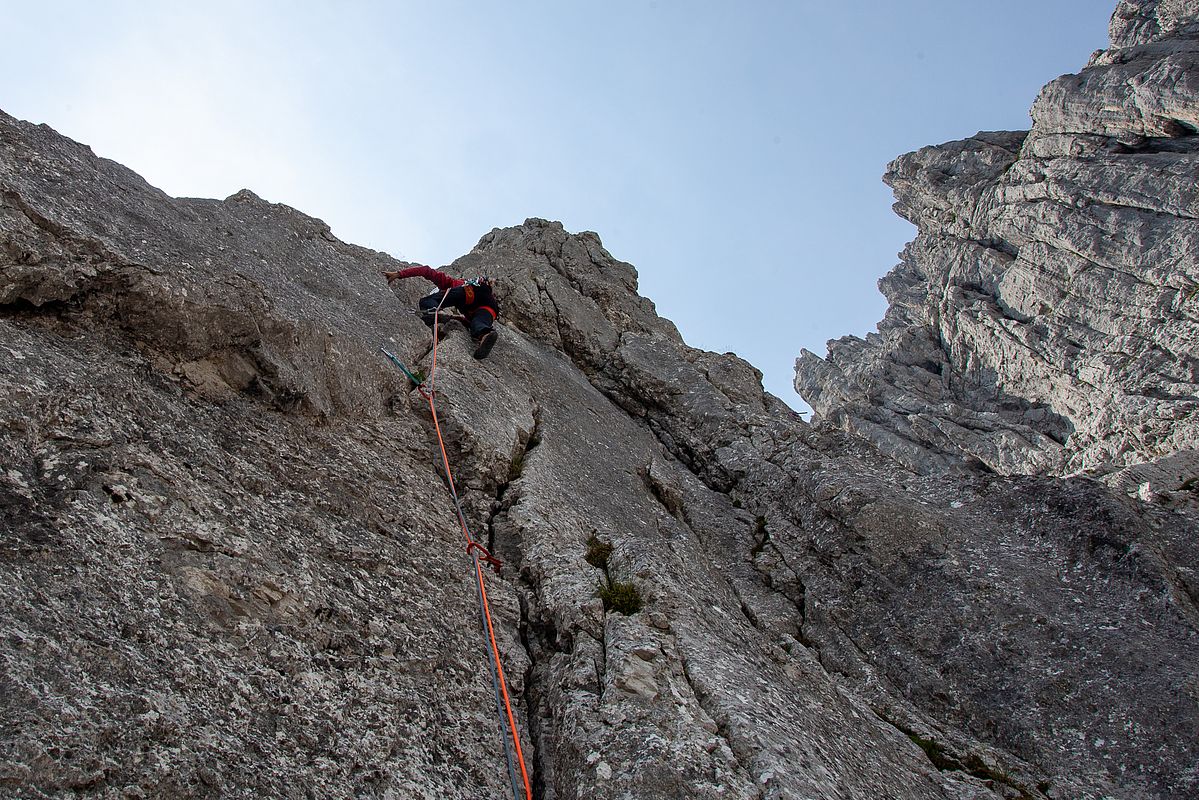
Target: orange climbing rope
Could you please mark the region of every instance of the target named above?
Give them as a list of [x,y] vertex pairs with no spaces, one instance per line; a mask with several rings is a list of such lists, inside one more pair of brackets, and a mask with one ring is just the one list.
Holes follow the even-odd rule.
[[530,783],[523,757],[519,735],[507,688],[492,621],[481,562],[486,562],[498,571],[500,563],[489,551],[472,536],[461,508],[437,414],[435,398],[435,383],[439,337],[438,328],[441,310],[448,295],[447,290],[434,313],[432,358],[427,390],[423,387],[417,387],[429,404],[448,485],[460,525],[467,542],[466,551],[473,558],[479,599],[482,626],[487,634],[490,646],[489,659],[491,663],[493,687],[496,691],[497,708],[502,730],[506,727],[507,734],[503,738],[514,800],[520,800],[520,791],[513,764],[512,751],[508,745],[509,735],[514,748],[523,786],[525,800],[532,800]]

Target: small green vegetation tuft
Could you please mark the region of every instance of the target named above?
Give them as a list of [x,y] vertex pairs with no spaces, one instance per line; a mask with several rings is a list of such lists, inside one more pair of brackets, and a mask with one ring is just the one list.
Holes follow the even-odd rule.
[[[936,768],[942,771],[962,771],[983,781],[999,783],[1015,787],[1016,785],[1012,778],[1001,771],[990,767],[975,754],[968,754],[963,762],[946,751],[944,747],[934,740],[924,738],[913,732],[905,731],[910,740],[924,751],[926,755]],[[1028,796],[1025,792],[1021,797]]]
[[635,614],[643,608],[644,601],[640,592],[635,584],[629,581],[615,581],[609,564],[614,550],[612,543],[601,540],[597,535],[593,534],[587,541],[585,559],[590,566],[603,571],[603,580],[597,584],[597,595],[602,601],[605,612],[614,611],[627,615]]
[[586,562],[595,568],[607,571],[610,558],[613,552],[613,548],[612,544],[601,540],[594,534],[587,540],[587,549],[585,557]]
[[946,755],[944,749],[934,740],[924,738],[913,732],[906,733],[910,740],[924,751],[929,760],[940,770],[960,770],[961,766],[956,760]]
[[605,584],[600,584],[597,591],[598,595],[602,601],[605,611],[616,611],[625,615],[635,614],[643,608],[644,602],[640,592],[632,582],[624,581],[610,581]]
[[508,473],[508,481],[511,482],[520,477],[523,473],[526,451],[522,451],[514,457],[510,465]]

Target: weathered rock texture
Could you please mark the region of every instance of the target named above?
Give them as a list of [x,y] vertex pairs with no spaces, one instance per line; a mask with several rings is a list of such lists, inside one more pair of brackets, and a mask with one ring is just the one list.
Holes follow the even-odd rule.
[[[1096,53],[1083,71],[1048,83],[1032,108],[1032,131],[989,133],[905,155],[890,165],[885,180],[896,190],[896,211],[919,227],[919,235],[902,253],[902,263],[879,283],[891,305],[876,334],[836,340],[824,360],[806,351],[797,363],[796,387],[822,418],[863,436],[908,467],[927,472],[980,464],[1001,474],[1104,475],[1115,485],[1161,498],[1193,502],[1199,464],[1199,135],[1199,3],[1189,0],[1120,3],[1111,23],[1112,49]],[[1121,469],[1167,458],[1172,461],[1129,474]]]
[[[462,330],[450,332],[438,354],[439,407],[467,517],[507,565],[488,587],[538,798],[1182,798],[1199,793],[1197,549],[1194,519],[1081,478],[917,475],[845,432],[809,426],[761,388],[759,373],[737,357],[692,350],[638,293],[635,269],[613,258],[594,235],[534,219],[487,235],[450,270],[494,274],[506,309],[495,351],[477,363]],[[223,201],[174,199],[54,132],[0,115],[0,794],[16,797],[502,797],[509,793],[467,559],[437,464],[427,406],[374,348],[383,343],[412,365],[429,369],[428,333],[410,310],[425,286],[386,288],[377,271],[396,266],[387,256],[339,242],[321,222],[243,192]],[[631,616],[605,610],[595,591],[606,577],[635,584],[646,605]],[[612,546],[607,574],[585,558],[592,539]]]

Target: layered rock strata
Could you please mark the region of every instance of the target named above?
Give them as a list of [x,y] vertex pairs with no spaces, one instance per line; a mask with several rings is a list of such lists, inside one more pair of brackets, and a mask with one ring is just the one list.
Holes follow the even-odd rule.
[[896,190],[896,211],[919,227],[917,238],[902,252],[902,262],[878,284],[891,305],[876,334],[832,341],[826,360],[806,351],[797,362],[796,387],[821,418],[864,437],[912,469],[930,473],[964,466],[1013,473],[1110,475],[1114,486],[1132,482],[1124,467],[1175,459],[1132,488],[1168,500],[1193,503],[1199,439],[1199,202],[1195,180],[1199,165],[1199,2],[1121,2],[1111,22],[1112,48],[1096,53],[1083,71],[1047,84],[1032,108],[1032,131],[987,133],[902,156],[889,166],[885,180]]

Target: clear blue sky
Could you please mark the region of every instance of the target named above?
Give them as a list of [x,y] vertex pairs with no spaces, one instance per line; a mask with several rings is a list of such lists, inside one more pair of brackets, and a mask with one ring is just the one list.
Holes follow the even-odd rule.
[[0,108],[17,117],[45,123],[132,168],[174,196],[226,197],[243,187],[326,220],[341,239],[438,267],[467,252],[486,231],[537,215],[600,234],[610,253],[638,267],[642,290],[697,348],[738,353],[764,371],[766,388],[799,409],[806,408],[791,389],[793,361],[802,346],[823,354],[827,339],[871,331],[886,307],[875,285],[915,230],[890,211],[892,197],[880,180],[887,162],[903,152],[988,130],[1028,128],[1028,111],[1041,86],[1058,75],[1080,70],[1093,50],[1104,47],[1113,0],[962,0],[735,2],[668,1],[440,2],[23,2],[5,0],[0,6],[6,36],[0,57]]

